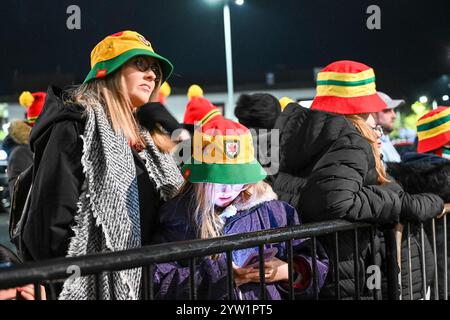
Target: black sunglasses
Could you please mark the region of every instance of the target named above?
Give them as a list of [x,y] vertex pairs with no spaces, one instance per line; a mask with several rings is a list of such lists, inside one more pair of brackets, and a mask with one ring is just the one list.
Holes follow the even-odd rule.
[[142,57],[136,57],[132,62],[138,71],[144,72],[153,71],[156,77],[155,81],[159,82],[161,78],[162,73],[159,64],[156,62],[150,61]]

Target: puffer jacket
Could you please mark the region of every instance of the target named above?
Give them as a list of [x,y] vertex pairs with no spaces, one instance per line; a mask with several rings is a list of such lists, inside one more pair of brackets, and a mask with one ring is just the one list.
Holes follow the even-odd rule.
[[[437,207],[442,207],[442,201],[437,196],[429,195],[412,197],[406,193],[394,182],[378,185],[373,153],[370,145],[367,141],[345,117],[300,107],[296,104],[289,104],[278,119],[276,126],[280,131],[280,171],[272,180],[274,190],[281,200],[287,201],[296,207],[304,222],[315,222],[339,219],[383,225],[392,225],[404,217],[415,216],[420,208],[433,208],[433,201],[438,203]],[[339,233],[339,262],[341,294],[343,298],[352,298],[355,293],[355,281],[353,255],[353,232]],[[361,273],[360,291],[364,293],[365,287],[364,275],[369,260],[369,232],[359,232],[359,269]],[[333,275],[330,271],[329,284],[321,292],[323,298],[333,298],[334,293]],[[333,247],[332,237],[325,237],[323,242],[330,255]]]

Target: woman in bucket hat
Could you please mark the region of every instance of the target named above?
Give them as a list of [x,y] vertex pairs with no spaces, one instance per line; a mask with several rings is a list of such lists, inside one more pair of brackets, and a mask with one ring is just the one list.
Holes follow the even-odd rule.
[[[313,222],[340,219],[373,223],[379,225],[386,225],[397,223],[400,218],[425,219],[443,212],[443,200],[432,194],[416,195],[412,196],[404,192],[398,184],[389,180],[382,165],[379,146],[381,134],[371,113],[383,110],[386,106],[376,92],[374,70],[365,64],[352,61],[337,61],[324,68],[317,76],[317,94],[310,109],[300,108],[295,104],[288,105],[275,125],[280,131],[280,169],[273,182],[274,189],[281,199],[289,202],[296,208],[303,218],[303,222]],[[343,298],[353,298],[355,294],[355,282],[352,237],[352,233],[342,233],[339,238],[339,261],[341,293]],[[369,233],[361,233],[359,239],[359,247],[360,293],[369,294],[365,285],[365,266],[368,261]],[[334,284],[331,276],[322,292],[322,297],[329,298],[334,297]],[[328,252],[332,252],[333,244],[331,237],[324,237],[324,244]],[[428,212],[419,212],[421,208],[428,208]]]
[[[100,252],[125,250],[147,244],[155,226],[156,214],[162,204],[176,193],[182,182],[182,176],[169,153],[172,145],[169,139],[155,127],[151,132],[140,126],[135,117],[136,111],[156,94],[161,83],[169,77],[173,68],[168,60],[154,51],[149,41],[135,31],[124,31],[107,36],[96,45],[91,54],[91,70],[82,85],[66,91],[53,87],[48,88],[46,104],[31,133],[30,144],[35,156],[34,166],[35,170],[28,221],[24,228],[24,242],[33,261],[61,256],[76,256]],[[95,293],[95,278],[91,276],[68,279],[64,284],[59,299],[139,299],[141,292],[141,268],[108,273],[102,273],[99,278],[101,285]]]
[[[227,119],[222,118],[205,124],[194,132],[194,150],[191,158],[182,168],[186,182],[179,194],[162,207],[159,218],[160,226],[153,239],[155,243],[211,238],[223,235],[248,232],[300,224],[299,218],[294,208],[288,204],[278,200],[269,185],[262,181],[267,175],[254,156],[251,132],[246,127]],[[224,299],[227,295],[227,263],[224,252],[215,256],[198,259],[196,271],[197,294],[200,299]],[[156,265],[154,274],[156,299],[187,299],[189,268],[182,263],[164,263]],[[258,249],[250,248],[233,251],[232,256],[234,267],[235,288],[234,293],[236,299],[259,299],[259,270],[250,266],[247,262]],[[277,255],[267,258],[265,266],[268,299],[281,299],[287,292],[285,285],[287,278],[286,248],[284,243],[266,245],[265,249]],[[300,297],[310,297],[312,293],[312,261],[309,238],[293,241],[295,260],[295,282],[296,294]],[[320,289],[326,276],[328,265],[327,257],[319,245],[317,261],[318,284]]]

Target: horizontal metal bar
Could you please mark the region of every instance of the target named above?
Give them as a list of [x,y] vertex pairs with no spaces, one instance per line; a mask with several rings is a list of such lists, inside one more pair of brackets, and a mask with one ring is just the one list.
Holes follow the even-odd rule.
[[75,265],[81,270],[81,276],[107,271],[114,271],[135,268],[154,263],[170,262],[189,258],[207,256],[227,251],[256,246],[262,243],[272,243],[281,242],[291,239],[305,238],[313,236],[330,234],[334,232],[351,230],[357,228],[371,227],[371,224],[359,223],[353,223],[341,220],[334,220],[326,222],[314,223],[284,228],[269,229],[255,232],[237,234],[207,239],[165,243],[121,251],[66,258],[60,258],[19,265],[0,271],[0,288],[8,288],[46,280],[64,279],[71,275],[69,267]]

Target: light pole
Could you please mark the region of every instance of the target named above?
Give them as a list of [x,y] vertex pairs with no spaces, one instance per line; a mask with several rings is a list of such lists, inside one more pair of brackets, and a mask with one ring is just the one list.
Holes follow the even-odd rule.
[[224,117],[229,118],[228,115],[233,106],[234,102],[233,74],[232,59],[232,55],[231,32],[230,13],[228,1],[225,0],[223,9],[224,25],[225,47],[226,61],[227,81],[228,103],[226,104]]
[[[225,47],[226,62],[227,84],[227,94],[228,98],[225,107],[225,112],[224,116],[228,118],[228,114],[229,115],[234,104],[234,99],[233,76],[232,55],[231,32],[230,11],[229,4],[232,0],[223,0],[223,13],[224,25]],[[238,5],[243,5],[244,0],[235,0],[234,2]]]

